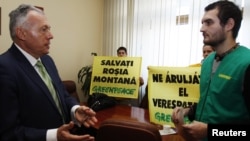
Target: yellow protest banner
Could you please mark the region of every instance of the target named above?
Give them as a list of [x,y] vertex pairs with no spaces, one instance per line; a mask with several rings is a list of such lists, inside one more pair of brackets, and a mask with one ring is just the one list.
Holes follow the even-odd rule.
[[183,107],[187,107],[194,104],[198,102],[199,96],[200,71],[200,67],[159,67],[149,66],[148,69],[148,93],[149,105],[150,121],[154,123],[163,125],[164,124],[168,124],[174,126],[171,120],[171,117],[173,109],[178,106]]
[[90,94],[97,93],[104,93],[108,95],[113,97],[130,98],[134,98],[134,99],[138,98],[139,84],[139,80],[141,68],[141,57],[122,57],[100,56],[95,56],[94,59],[91,81]]

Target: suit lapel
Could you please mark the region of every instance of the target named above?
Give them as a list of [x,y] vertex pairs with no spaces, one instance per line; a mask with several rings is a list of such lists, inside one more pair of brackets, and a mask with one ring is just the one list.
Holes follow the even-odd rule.
[[38,88],[40,88],[40,90],[49,100],[53,105],[54,108],[59,112],[51,95],[48,88],[34,68],[23,54],[13,45],[12,46],[9,52],[12,52],[16,59],[17,63],[19,66],[30,79],[33,83],[37,85]]
[[55,89],[56,89],[57,93],[58,93],[59,101],[60,101],[62,110],[65,114],[66,116],[68,112],[67,111],[67,106],[66,106],[64,101],[65,101],[63,94],[64,93],[61,88],[60,84],[57,82],[62,80],[58,80],[59,77],[57,73],[56,68],[53,62],[51,62],[53,61],[48,58],[50,57],[42,57],[41,59],[47,71],[50,76]]

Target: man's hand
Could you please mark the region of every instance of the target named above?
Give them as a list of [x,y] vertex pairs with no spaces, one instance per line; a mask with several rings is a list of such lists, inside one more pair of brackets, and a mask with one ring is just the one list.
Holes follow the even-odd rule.
[[85,135],[76,135],[70,134],[70,128],[71,130],[74,126],[74,123],[72,122],[68,123],[70,124],[65,124],[58,128],[57,133],[57,137],[58,141],[94,141],[95,139],[95,138],[87,134]]
[[97,124],[97,120],[95,116],[96,114],[93,110],[88,107],[84,106],[80,106],[80,107],[76,109],[75,116],[76,120],[80,123],[81,123],[86,127],[94,126],[95,124],[96,122]]
[[173,123],[176,125],[177,124],[181,124],[179,123],[183,122],[184,116],[186,116],[188,114],[189,110],[189,108],[185,108],[185,109],[181,107],[177,107],[173,110],[171,118]]
[[185,137],[186,135],[185,139],[188,138],[186,139],[190,139],[194,141],[198,141],[203,139],[203,138],[207,137],[207,124],[202,122],[194,121],[192,123],[188,124],[184,124],[183,127],[183,132]]

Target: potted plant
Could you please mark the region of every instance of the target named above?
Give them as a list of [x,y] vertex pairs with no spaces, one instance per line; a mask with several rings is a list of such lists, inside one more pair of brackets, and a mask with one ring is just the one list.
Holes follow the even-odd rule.
[[78,83],[81,83],[81,89],[83,92],[84,96],[88,96],[90,92],[91,79],[92,71],[92,66],[90,65],[88,65],[83,67],[79,70],[78,75]]
[[[91,79],[92,71],[92,65],[88,65],[83,67],[79,70],[78,75],[78,83],[81,83],[81,89],[83,92],[84,96],[89,96],[90,92]],[[92,51],[91,56],[97,56],[97,53],[93,52]]]

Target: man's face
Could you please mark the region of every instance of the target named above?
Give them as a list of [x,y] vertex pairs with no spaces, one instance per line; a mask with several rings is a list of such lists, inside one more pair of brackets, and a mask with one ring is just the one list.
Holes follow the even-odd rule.
[[45,16],[38,13],[34,11],[30,11],[28,15],[27,21],[28,23],[25,27],[21,29],[23,31],[22,44],[22,48],[36,58],[38,58],[44,55],[49,53],[50,44],[50,40],[53,39],[53,36],[51,32],[50,31],[50,27],[47,20]]
[[119,50],[117,54],[118,57],[126,57],[127,55],[128,54],[124,51],[126,50]]
[[218,14],[218,10],[216,9],[212,9],[214,10],[207,11],[204,15],[202,19],[202,26],[200,30],[203,34],[204,40],[203,39],[204,44],[210,45],[214,47],[216,47],[220,44],[223,43],[226,38],[226,32],[224,28],[220,25],[220,21],[217,15]]

